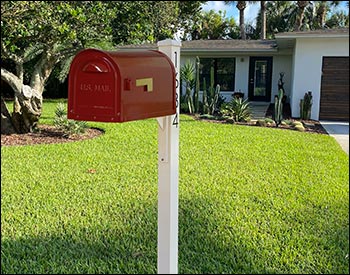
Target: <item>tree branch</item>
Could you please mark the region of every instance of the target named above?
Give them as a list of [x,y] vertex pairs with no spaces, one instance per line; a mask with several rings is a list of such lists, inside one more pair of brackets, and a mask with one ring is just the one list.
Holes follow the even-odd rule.
[[3,68],[1,68],[1,79],[8,83],[11,86],[15,93],[20,93],[22,85],[22,82],[19,77],[18,77],[12,73],[7,70]]

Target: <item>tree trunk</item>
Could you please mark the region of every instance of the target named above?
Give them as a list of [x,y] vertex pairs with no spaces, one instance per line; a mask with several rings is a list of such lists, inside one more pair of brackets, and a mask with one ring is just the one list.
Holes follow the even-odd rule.
[[13,134],[16,132],[11,119],[11,115],[9,112],[4,100],[2,96],[1,97],[1,134]]
[[261,37],[259,37],[263,40],[266,39],[266,1],[262,1],[260,2],[261,6],[261,12],[260,10],[261,14]]
[[[24,85],[22,79],[3,68],[1,68],[1,78],[9,84],[13,89],[15,93],[13,112],[11,118],[13,127],[17,133],[26,133],[35,131],[37,128],[37,124],[41,115],[43,99],[42,95],[46,81],[49,77],[55,65],[58,61],[58,57],[52,54],[48,50],[45,53],[36,65],[30,81],[30,85]],[[1,116],[8,117],[6,112]]]
[[322,28],[324,27],[325,23],[326,16],[327,10],[325,4],[321,3],[317,11],[319,27]]
[[244,11],[246,7],[246,2],[244,1],[238,1],[236,6],[239,11],[240,30],[241,38],[242,40],[246,40],[246,36],[244,18]]
[[42,111],[42,95],[27,85],[23,85],[21,93],[15,94],[14,106],[14,110],[12,116],[12,121],[17,133],[26,133],[35,131],[37,128],[37,124],[41,115]]
[[306,6],[309,4],[309,1],[297,1],[298,9],[297,17],[295,23],[294,31],[300,31],[301,29],[304,17],[305,11]]
[[14,106],[12,116],[9,112],[5,104],[2,99],[1,108],[1,119],[4,123],[4,127],[1,127],[1,134],[10,134],[14,132],[19,133],[26,133],[31,132],[35,130],[42,111],[42,95],[38,92],[27,85],[22,84],[22,80],[10,72],[3,68],[1,68],[1,78],[11,86],[15,93]]

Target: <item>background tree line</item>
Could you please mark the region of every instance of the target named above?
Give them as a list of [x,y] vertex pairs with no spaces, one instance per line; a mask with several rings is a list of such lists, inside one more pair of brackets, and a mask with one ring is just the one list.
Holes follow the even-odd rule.
[[[287,31],[349,26],[348,15],[341,12],[329,14],[333,7],[339,5],[339,1],[225,1],[229,8],[237,8],[240,12],[239,24],[232,18],[227,18],[225,12],[203,11],[201,6],[208,1],[1,1],[1,122],[2,132],[12,132],[23,133],[35,130],[36,126],[41,114],[43,95],[53,95],[63,87],[69,68],[70,62],[79,50],[89,47],[96,47],[104,49],[113,49],[116,45],[129,44],[153,43],[166,38],[173,38],[175,34],[180,40],[207,39],[258,39],[273,38],[275,33]],[[261,10],[256,20],[256,25],[244,22],[244,9],[254,2],[260,2]],[[11,113],[5,104],[4,97],[9,89],[14,100],[13,109]],[[62,90],[67,91],[66,85]]]

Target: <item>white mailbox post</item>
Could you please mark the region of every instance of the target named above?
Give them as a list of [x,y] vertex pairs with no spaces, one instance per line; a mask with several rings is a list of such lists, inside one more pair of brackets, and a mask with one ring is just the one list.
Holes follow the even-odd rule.
[[176,113],[173,115],[157,118],[158,122],[158,260],[157,262],[158,274],[178,274],[178,193],[179,171],[179,124],[180,96],[179,92],[180,78],[180,52],[181,42],[168,39],[158,42],[158,49],[169,57],[173,62],[176,72]]

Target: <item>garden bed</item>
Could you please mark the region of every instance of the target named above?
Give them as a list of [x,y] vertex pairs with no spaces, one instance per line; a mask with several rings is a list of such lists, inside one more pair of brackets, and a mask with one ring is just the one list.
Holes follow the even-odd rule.
[[1,134],[1,146],[25,145],[42,144],[47,144],[69,142],[90,139],[98,136],[104,133],[100,129],[91,128],[87,129],[85,133],[80,135],[76,134],[77,135],[70,135],[68,138],[63,131],[58,130],[55,126],[49,125],[39,125],[39,131],[37,132],[22,134],[15,134],[7,135]]

